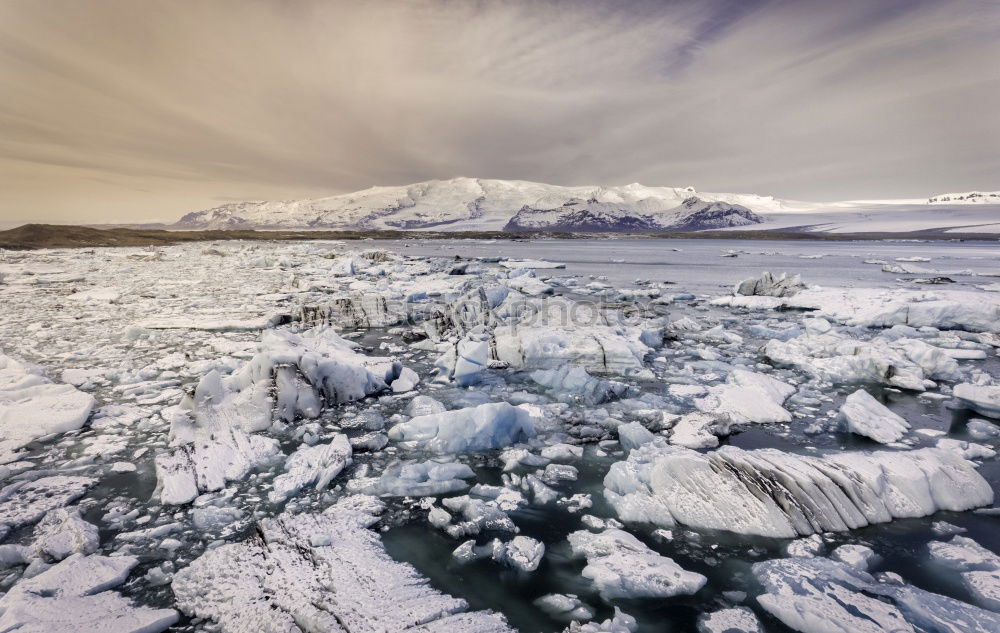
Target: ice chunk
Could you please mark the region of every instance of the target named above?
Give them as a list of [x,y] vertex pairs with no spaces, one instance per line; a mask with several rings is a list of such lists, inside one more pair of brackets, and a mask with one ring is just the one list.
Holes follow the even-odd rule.
[[781,406],[796,389],[792,386],[765,374],[735,368],[730,374],[725,383],[711,387],[707,396],[696,403],[699,410],[723,417],[734,423],[764,423],[787,422],[791,420],[791,414]]
[[37,552],[57,561],[65,558],[74,553],[91,554],[97,550],[99,543],[98,527],[81,519],[78,506],[77,507],[59,508],[49,511],[35,527],[32,546]]
[[199,490],[194,467],[190,452],[186,450],[179,450],[169,454],[158,455],[154,460],[155,470],[157,476],[160,500],[162,504],[173,505],[185,504],[194,500],[199,494]]
[[329,444],[309,446],[303,445],[287,458],[285,465],[286,472],[274,478],[274,487],[268,496],[271,503],[280,503],[295,494],[305,486],[314,485],[317,490],[322,490],[346,467],[352,463],[353,451],[346,435],[338,433]]
[[541,457],[554,461],[570,461],[582,457],[583,453],[583,446],[575,446],[563,443],[547,446],[540,451]]
[[207,505],[202,507],[197,507],[192,510],[191,515],[193,525],[198,529],[204,531],[221,531],[229,526],[242,520],[244,515],[238,508],[213,505]]
[[97,483],[96,479],[76,476],[50,476],[31,481],[21,481],[10,484],[0,490],[0,532],[3,528],[12,529],[37,522],[50,511],[67,505],[83,495],[89,488]]
[[534,260],[529,259],[525,260],[505,260],[500,262],[500,265],[506,268],[511,269],[523,268],[528,269],[561,269],[566,267],[565,263],[552,262],[540,260]]
[[273,415],[288,423],[299,417],[316,418],[324,406],[352,401],[388,389],[387,384],[400,376],[401,365],[392,359],[367,357],[355,352],[354,345],[327,328],[319,328],[302,335],[284,331],[264,332],[259,350],[250,361],[225,378],[212,370],[199,381],[192,398],[186,399],[171,422],[171,442],[178,447],[171,455],[157,456],[156,464],[163,503],[186,504],[201,492],[220,490],[227,482],[243,478],[252,469],[275,457],[280,452],[277,440],[252,433],[270,428]]
[[610,529],[596,534],[586,531],[578,531],[569,535],[568,539],[574,555],[587,558],[587,564],[583,571],[583,576],[591,580],[604,600],[644,598],[659,598],[692,594],[698,591],[708,580],[702,575],[684,570],[670,558],[659,555],[629,533],[616,529]]
[[[369,293],[352,293],[331,298],[322,303],[301,305],[292,313],[292,318],[309,326],[330,325],[342,329],[375,328],[387,327],[404,323],[406,319],[405,305],[383,294]],[[350,258],[343,262],[351,262]]]
[[12,358],[0,353],[0,428],[4,429],[0,440],[0,461],[12,461],[4,454],[10,454],[37,439],[50,435],[79,429],[87,422],[95,403],[94,397],[70,385],[53,383],[39,372]]
[[[363,356],[355,351],[356,345],[344,339],[328,328],[319,328],[302,335],[284,331],[266,331],[262,338],[259,352],[247,363],[222,382],[226,391],[245,395],[248,401],[240,407],[255,406],[266,415],[265,425],[270,425],[270,410],[275,407],[279,417],[289,423],[297,416],[315,418],[324,404],[328,406],[356,400],[387,389],[387,385],[400,376],[402,365],[392,359]],[[217,406],[223,404],[216,388],[208,391],[210,404]],[[268,388],[272,381],[277,390],[275,405],[266,401]],[[259,423],[246,430],[262,430]]]
[[639,422],[632,422],[630,423],[621,425],[617,428],[619,439],[623,449],[628,452],[646,443],[653,441],[656,436],[648,430]]
[[563,367],[558,369],[536,370],[530,374],[532,380],[552,391],[554,396],[560,398],[578,398],[584,403],[592,406],[615,400],[627,394],[630,386],[620,382],[601,379],[590,376],[583,367]]
[[973,438],[983,440],[1000,437],[1000,427],[981,419],[970,419],[966,425],[966,429]]
[[230,417],[234,410],[220,409],[207,414],[197,414],[194,422],[179,422],[176,417],[171,429],[175,434],[175,441],[183,438],[188,440],[171,453],[157,456],[155,462],[162,503],[181,504],[189,502],[199,493],[221,490],[228,481],[240,480],[254,468],[264,463],[279,453],[279,445],[275,439],[247,433],[238,426],[240,422]]
[[401,371],[399,377],[390,383],[393,393],[404,393],[413,390],[420,381],[419,375],[413,370],[405,366]]
[[772,339],[763,348],[764,355],[774,364],[799,368],[815,378],[838,384],[847,384],[865,382],[884,384],[922,392],[934,383],[930,380],[958,380],[961,374],[956,361],[942,350],[918,340],[902,339],[891,341],[878,338],[867,341],[835,334],[807,334],[785,341]]
[[167,629],[177,621],[178,615],[173,609],[154,609],[133,606],[129,601],[108,589],[122,584],[138,561],[132,557],[85,556],[75,554],[33,578],[23,579],[0,599],[0,630],[24,633],[47,633],[81,631],[100,633],[158,633]]
[[759,605],[789,627],[803,633],[870,633],[931,631],[943,633],[989,633],[1000,629],[1000,615],[979,608],[969,604],[907,585],[881,584],[864,571],[832,560],[820,558],[787,558],[767,561],[753,565],[753,573],[766,591],[757,598]]
[[953,393],[954,397],[965,407],[973,410],[982,415],[993,418],[1000,418],[1000,386],[985,386],[963,383],[955,386]]
[[458,342],[457,353],[457,359],[453,378],[458,386],[468,386],[479,382],[481,373],[486,367],[489,357],[489,345],[487,341],[477,341],[465,339]]
[[830,554],[831,558],[856,568],[867,571],[872,564],[879,558],[872,549],[866,546],[858,544],[846,544],[838,547]]
[[811,288],[800,291],[793,296],[780,298],[732,296],[713,300],[713,304],[760,309],[790,308],[816,310],[817,315],[845,325],[888,328],[897,325],[907,325],[915,328],[932,327],[939,329],[955,329],[976,332],[997,332],[1000,327],[1000,299],[979,292],[958,290],[908,291],[850,287],[846,288]]
[[767,591],[756,599],[763,608],[792,629],[806,633],[850,632],[855,633],[915,632],[898,609],[862,592],[875,580],[863,572],[839,563],[819,558],[793,558],[768,561],[753,565],[754,574]]
[[415,417],[390,429],[388,434],[392,440],[406,443],[412,447],[439,453],[451,453],[488,450],[502,447],[531,438],[535,434],[533,420],[528,410],[502,402],[484,404],[479,406]]
[[503,502],[498,499],[494,500],[488,500],[474,499],[467,495],[442,499],[442,504],[456,514],[461,514],[464,521],[450,525],[446,528],[446,532],[455,539],[463,536],[474,535],[486,530],[509,532],[516,532],[517,528],[509,516],[501,507]]
[[527,448],[507,448],[501,453],[500,458],[504,463],[503,471],[512,471],[522,466],[533,467],[544,466],[548,464],[549,460],[531,453]]
[[928,546],[932,560],[944,566],[959,572],[967,589],[980,606],[995,611],[1000,611],[1000,556],[983,547],[971,539],[955,535],[950,542],[931,542]]
[[538,540],[528,537],[519,535],[503,545],[502,552],[499,556],[495,554],[494,558],[524,572],[531,572],[536,570],[540,564],[545,551],[545,545]]
[[618,607],[615,607],[613,617],[599,623],[591,622],[585,624],[581,624],[577,622],[572,622],[569,627],[564,630],[564,633],[635,633],[638,628],[636,620],[631,616],[620,611]]
[[940,449],[954,452],[959,456],[969,460],[978,459],[988,459],[996,456],[997,452],[988,446],[983,444],[950,438],[939,438],[934,446]]
[[[717,435],[724,435],[723,430],[719,428],[717,419],[707,414],[695,412],[684,415],[677,421],[671,430],[669,443],[691,449],[710,448],[718,445]],[[722,425],[728,428],[727,424]]]
[[571,621],[586,622],[594,617],[594,611],[574,594],[548,594],[535,600],[533,604],[545,612],[554,619],[567,622]]
[[823,548],[823,540],[818,534],[814,534],[808,537],[796,539],[790,542],[785,548],[786,554],[791,557],[811,557],[819,555]]
[[846,422],[849,431],[869,438],[883,444],[887,444],[899,441],[910,427],[909,423],[900,416],[892,412],[863,389],[859,389],[849,396],[840,410],[840,414]]
[[466,489],[470,485],[462,480],[474,477],[475,473],[467,465],[453,462],[428,460],[424,462],[407,461],[393,463],[386,467],[378,478],[350,480],[347,484],[349,489],[366,494],[381,496],[420,497],[442,495]]
[[447,410],[445,406],[440,402],[429,396],[423,395],[418,395],[411,400],[406,409],[406,414],[412,417],[424,416],[434,414],[441,413]]
[[829,531],[842,531],[899,518],[926,516],[940,510],[963,511],[992,503],[993,490],[970,462],[948,451],[928,448],[905,452],[837,453],[819,457],[790,454],[775,449],[743,450],[729,445],[706,454],[656,441],[632,450],[627,460],[613,464],[604,481],[606,498],[623,520],[652,523],[666,528],[678,523],[695,527],[777,537],[791,537]]
[[705,614],[699,617],[698,624],[698,633],[762,633],[760,623],[753,611],[746,607],[735,607],[721,610]]
[[357,633],[416,630],[438,633],[514,633],[501,616],[483,611],[469,612],[465,602],[436,591],[412,566],[393,560],[384,550],[377,534],[369,530],[383,506],[371,497],[347,497],[320,514],[285,514],[259,522],[256,538],[211,549],[176,574],[171,585],[179,607],[187,614],[211,620],[226,633],[257,631],[287,631],[318,633],[348,630]]
[[643,360],[650,348],[639,339],[640,331],[632,332],[625,328],[581,325],[576,327],[505,325],[494,329],[494,346],[496,359],[515,369],[558,369],[571,365],[581,366],[592,374],[607,374],[642,375],[646,373]]
[[733,294],[745,296],[757,296],[788,297],[794,295],[806,287],[801,281],[799,274],[789,278],[786,273],[776,277],[769,272],[764,272],[760,277],[747,279],[737,283]]
[[451,522],[451,515],[445,510],[439,507],[433,507],[428,514],[428,523],[441,530]]

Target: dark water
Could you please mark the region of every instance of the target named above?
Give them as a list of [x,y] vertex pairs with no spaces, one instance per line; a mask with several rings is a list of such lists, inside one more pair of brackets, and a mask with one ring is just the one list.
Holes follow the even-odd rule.
[[[595,610],[598,620],[610,617],[612,610],[580,574],[586,561],[570,557],[566,536],[576,530],[585,529],[577,515],[554,506],[529,507],[510,514],[523,533],[544,542],[547,550],[541,566],[531,575],[515,571],[487,559],[460,566],[450,556],[459,543],[420,521],[390,529],[382,538],[391,556],[410,563],[428,577],[437,589],[465,598],[473,608],[498,610],[523,633],[553,633],[562,631],[566,623],[554,620],[531,603],[549,592],[576,594]],[[739,604],[722,592],[740,591],[749,594],[742,604],[752,607],[767,631],[777,633],[791,630],[757,607],[753,597],[761,592],[750,571],[752,563],[780,556],[789,541],[675,527],[672,540],[665,542],[652,534],[654,527],[629,525],[628,529],[654,550],[673,559],[684,568],[707,576],[708,584],[696,594],[665,599],[619,600],[612,603],[639,620],[640,632],[695,632],[698,614]],[[825,534],[827,554],[840,544],[859,543],[872,547],[881,558],[870,570],[895,572],[917,587],[970,602],[957,574],[929,563],[926,543],[944,538],[931,530],[934,521],[945,521],[966,530],[963,534],[995,552],[1000,552],[1000,517],[964,512],[942,512],[930,517],[899,520],[850,532]],[[783,425],[755,425],[742,428],[722,442],[746,449],[771,448],[805,454],[847,450],[892,450],[867,439],[834,430],[809,435],[804,429],[832,406],[827,402],[815,415]],[[965,429],[970,413],[948,409],[942,401],[923,399],[914,394],[868,385],[870,392],[917,428],[944,431],[952,438],[972,440]],[[583,512],[606,518],[615,516],[601,496],[603,475],[620,456],[598,457],[588,448],[583,459],[573,463],[580,468],[580,481],[556,486],[563,492],[590,492],[595,506]],[[1000,461],[985,460],[979,470],[995,489],[1000,489]],[[910,433],[917,446],[932,446],[937,438]],[[488,543],[495,535],[506,541],[511,535],[481,534],[476,544]],[[992,358],[979,365],[994,373],[1000,363]],[[845,386],[840,389],[846,395],[857,388]],[[997,447],[997,441],[978,441]]]

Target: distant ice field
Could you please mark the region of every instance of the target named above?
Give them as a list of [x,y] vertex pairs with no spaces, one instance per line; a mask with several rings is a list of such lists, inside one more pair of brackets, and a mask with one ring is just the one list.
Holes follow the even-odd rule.
[[[546,274],[603,275],[614,285],[626,284],[638,279],[674,282],[679,291],[698,293],[716,292],[744,278],[765,271],[799,273],[810,283],[831,287],[899,287],[898,278],[921,278],[929,274],[901,274],[883,273],[879,264],[866,264],[865,260],[882,260],[895,263],[897,258],[930,257],[930,262],[910,263],[921,267],[953,273],[964,270],[982,274],[1000,274],[1000,245],[987,242],[959,242],[861,241],[857,242],[805,241],[756,241],[661,239],[564,240],[542,239],[521,242],[486,240],[412,240],[370,243],[372,247],[387,246],[402,254],[423,256],[502,257],[521,259],[543,259],[567,264],[566,270],[549,270]],[[1000,278],[953,275],[947,275],[964,288],[1000,282]],[[737,257],[722,257],[735,252]]]

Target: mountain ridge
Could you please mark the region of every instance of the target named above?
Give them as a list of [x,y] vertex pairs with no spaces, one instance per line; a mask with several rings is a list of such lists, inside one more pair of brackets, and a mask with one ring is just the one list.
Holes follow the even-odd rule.
[[[170,227],[175,229],[204,230],[265,229],[269,230],[452,231],[563,231],[634,232],[728,230],[743,228],[777,229],[805,227],[815,232],[900,231],[936,229],[962,231],[962,227],[975,226],[1000,233],[1000,193],[941,194],[927,199],[850,201],[834,203],[813,203],[753,194],[700,192],[691,187],[657,187],[638,184],[565,186],[526,181],[459,177],[447,180],[433,180],[399,186],[377,186],[355,192],[319,198],[293,200],[234,202],[187,214]],[[697,209],[683,207],[693,199]]]

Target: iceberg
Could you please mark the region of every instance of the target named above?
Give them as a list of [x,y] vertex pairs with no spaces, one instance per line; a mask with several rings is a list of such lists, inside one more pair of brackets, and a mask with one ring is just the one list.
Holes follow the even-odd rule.
[[992,611],[1000,611],[1000,556],[983,547],[970,538],[955,535],[949,542],[934,541],[928,544],[931,559],[941,565],[959,573],[966,588],[977,604]]
[[538,384],[550,390],[553,396],[559,399],[578,399],[585,404],[593,406],[621,398],[629,393],[630,387],[624,383],[597,378],[589,375],[585,369],[577,366],[533,371],[530,375],[531,379]]
[[846,423],[848,431],[864,436],[883,444],[888,444],[899,441],[911,426],[905,419],[891,411],[862,388],[849,395],[840,409],[840,414]]
[[379,477],[356,479],[347,482],[348,489],[359,493],[385,497],[422,497],[442,495],[467,489],[470,485],[464,480],[472,478],[476,475],[469,466],[455,462],[430,460],[422,462],[409,460],[390,464],[384,468]]
[[77,389],[71,385],[55,383],[26,365],[0,352],[0,428],[4,429],[0,443],[0,463],[13,460],[12,454],[34,440],[50,435],[80,429],[87,421],[95,404],[94,397]]
[[12,483],[0,489],[0,537],[9,530],[36,523],[51,511],[65,506],[84,495],[87,490],[97,484],[97,480],[89,477],[56,475],[41,478],[31,481],[20,481]]
[[914,633],[929,631],[937,633],[989,633],[1000,629],[1000,615],[951,598],[918,589],[909,585],[879,583],[865,571],[843,563],[822,558],[788,558],[762,562],[753,565],[753,573],[766,592],[756,598],[762,608],[793,630],[805,633],[883,633],[887,631]]
[[675,524],[764,536],[789,538],[830,531],[843,531],[900,518],[927,516],[940,510],[961,511],[988,505],[993,501],[993,489],[976,470],[974,464],[949,451],[931,447],[907,452],[888,451],[835,453],[819,457],[796,455],[773,449],[745,450],[729,446],[704,454],[657,440],[631,451],[627,460],[613,464],[605,478],[605,496],[623,521],[646,522],[669,528]]
[[965,383],[956,385],[953,391],[954,398],[963,406],[973,410],[980,414],[991,418],[1000,419],[1000,386],[984,386]]
[[[200,493],[221,490],[227,482],[242,479],[253,469],[275,458],[280,451],[278,441],[255,433],[270,428],[274,417],[289,424],[299,417],[311,419],[319,416],[324,407],[350,402],[388,389],[388,384],[400,376],[402,364],[391,359],[365,356],[356,352],[354,344],[342,338],[329,328],[318,328],[302,335],[284,331],[265,331],[257,353],[229,376],[224,377],[214,370],[202,377],[191,396],[184,399],[171,421],[171,444],[177,448],[171,453],[157,456],[155,461],[162,503],[187,504]],[[287,475],[282,482],[292,481]]]
[[322,490],[345,468],[352,463],[353,450],[346,435],[338,433],[330,443],[312,446],[302,445],[285,460],[285,472],[274,479],[274,487],[268,496],[271,503],[278,503],[293,495],[306,486],[314,485],[317,490]]
[[533,418],[528,410],[502,402],[415,417],[388,430],[390,439],[405,444],[409,447],[436,453],[453,453],[490,450],[507,446],[531,438],[535,433]]
[[734,290],[734,295],[751,296],[790,297],[807,287],[802,283],[799,274],[789,278],[786,274],[776,276],[769,272],[764,272],[760,277],[747,279],[738,283]]
[[38,575],[20,581],[0,599],[0,630],[24,633],[49,633],[79,631],[90,631],[104,633],[158,633],[167,629],[178,621],[178,613],[172,609],[155,609],[133,606],[130,601],[110,589],[123,583],[138,560],[128,556],[107,557],[103,556],[74,554]]

